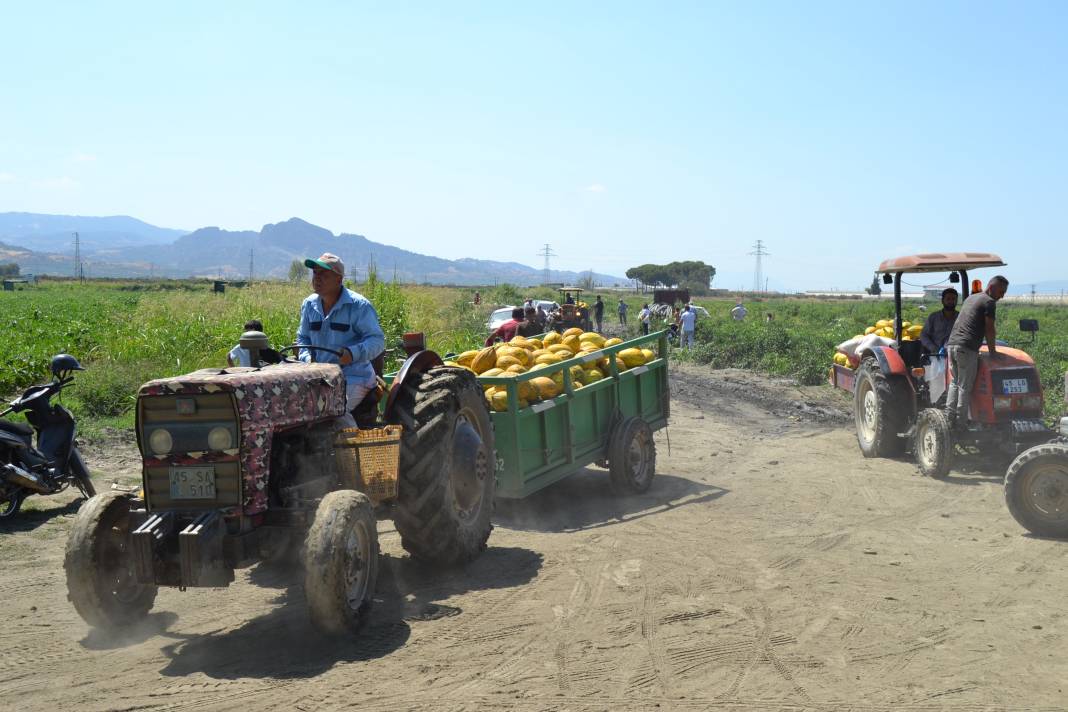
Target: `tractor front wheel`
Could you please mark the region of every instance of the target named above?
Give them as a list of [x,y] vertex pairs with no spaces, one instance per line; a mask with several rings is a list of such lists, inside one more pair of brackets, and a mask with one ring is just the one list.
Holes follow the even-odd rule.
[[406,379],[394,405],[393,417],[404,426],[401,444],[399,483],[395,525],[404,548],[416,559],[437,565],[453,565],[471,561],[484,550],[490,534],[496,484],[494,438],[488,409],[481,389],[471,371],[454,367],[435,367]]
[[156,585],[139,583],[133,570],[133,560],[128,550],[130,497],[120,492],[105,492],[89,499],[79,510],[69,535],[64,561],[69,599],[81,617],[91,626],[102,629],[130,626],[144,619],[153,605],[157,594]]
[[1030,448],[1019,455],[1010,465],[1005,478],[1005,496],[1008,509],[1017,522],[1032,533],[1042,536],[1068,538],[1068,445],[1061,443],[1051,443]]
[[863,455],[867,457],[890,457],[900,454],[904,444],[898,434],[902,431],[906,418],[902,395],[895,391],[896,382],[882,372],[873,358],[863,360],[857,372],[854,394],[854,412],[858,442]]
[[338,635],[356,631],[365,618],[375,592],[379,551],[376,520],[372,503],[364,494],[349,490],[337,490],[326,495],[320,503],[305,542],[305,591],[311,622],[322,632],[329,635]]
[[913,444],[913,451],[920,469],[924,475],[939,478],[946,476],[951,466],[954,445],[948,419],[942,410],[935,408],[929,408],[922,411],[917,419]]

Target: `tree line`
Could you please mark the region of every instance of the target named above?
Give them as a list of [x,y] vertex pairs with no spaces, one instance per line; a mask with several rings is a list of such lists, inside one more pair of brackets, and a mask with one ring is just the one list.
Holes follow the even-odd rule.
[[646,264],[631,268],[626,271],[626,277],[639,281],[644,287],[676,287],[689,289],[693,293],[701,294],[707,292],[716,272],[716,268],[701,261],[676,261],[664,265]]

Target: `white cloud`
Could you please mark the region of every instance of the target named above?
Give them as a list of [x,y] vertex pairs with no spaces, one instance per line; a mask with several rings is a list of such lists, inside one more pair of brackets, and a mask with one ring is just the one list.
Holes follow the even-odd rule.
[[5,172],[0,172],[0,183],[10,183],[15,182],[16,178],[14,174],[9,173]]
[[33,187],[46,190],[71,190],[80,188],[80,183],[74,179],[68,176],[63,176],[58,178],[39,180],[33,182]]
[[602,184],[598,183],[593,183],[583,188],[583,192],[596,193],[603,193],[607,191],[607,187]]
[[90,162],[95,161],[97,157],[93,154],[78,152],[72,157],[72,161],[77,162]]

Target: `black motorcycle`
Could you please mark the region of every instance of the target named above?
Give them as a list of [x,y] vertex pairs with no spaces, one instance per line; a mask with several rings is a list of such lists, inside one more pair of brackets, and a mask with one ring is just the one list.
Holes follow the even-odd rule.
[[[50,383],[30,387],[0,414],[24,413],[29,426],[0,418],[0,520],[12,517],[17,513],[26,497],[34,494],[49,495],[58,493],[73,485],[88,499],[96,493],[88,470],[75,444],[76,422],[70,411],[60,405],[51,403],[51,399],[74,381],[72,372],[84,370],[73,356],[60,353],[51,360],[53,379]],[[37,434],[37,445],[33,445],[33,433]]]

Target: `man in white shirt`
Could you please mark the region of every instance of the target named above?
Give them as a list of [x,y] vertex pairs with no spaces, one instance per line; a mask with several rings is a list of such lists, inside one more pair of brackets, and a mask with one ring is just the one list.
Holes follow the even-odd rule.
[[647,302],[642,308],[638,315],[642,335],[647,335],[649,331],[652,314],[652,312]]
[[688,349],[694,344],[694,338],[696,318],[696,312],[688,303],[679,317],[680,333],[680,347]]

